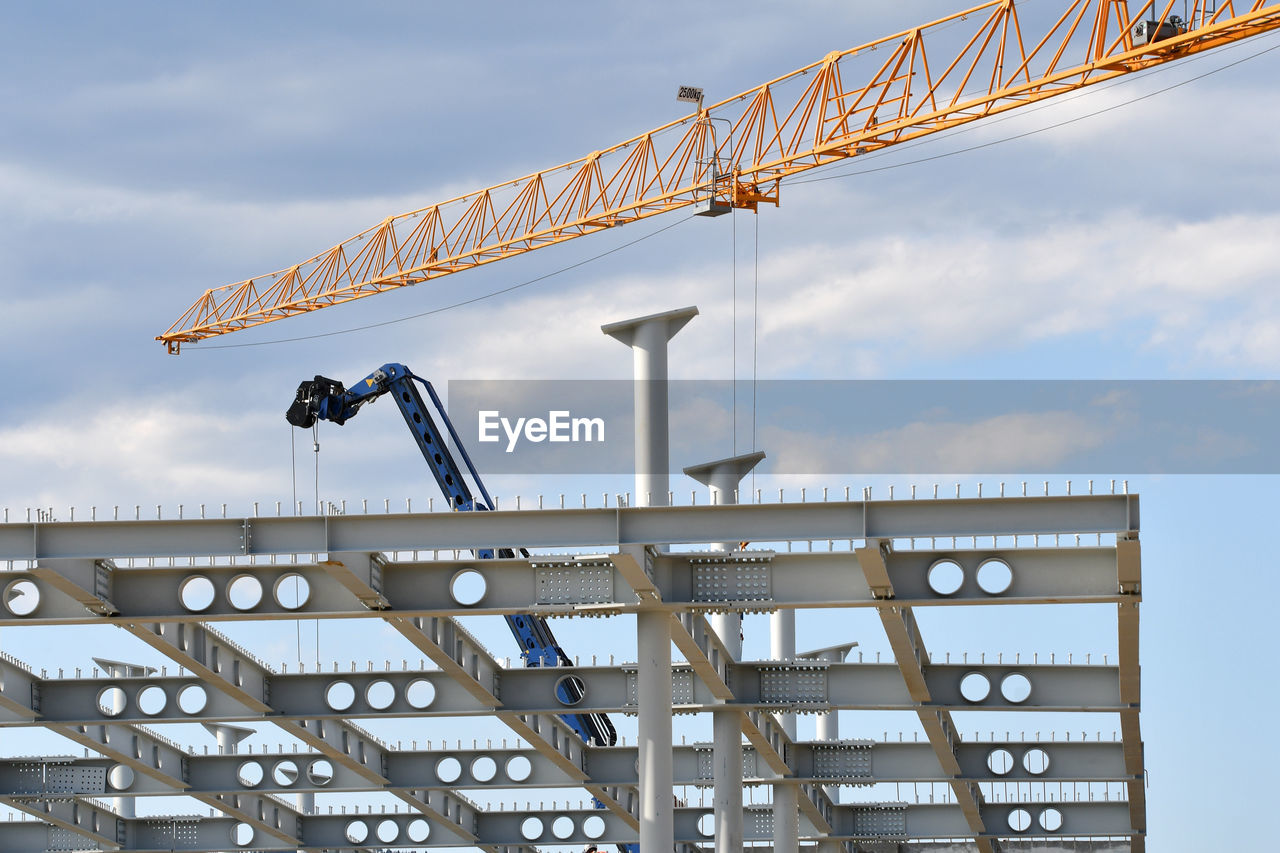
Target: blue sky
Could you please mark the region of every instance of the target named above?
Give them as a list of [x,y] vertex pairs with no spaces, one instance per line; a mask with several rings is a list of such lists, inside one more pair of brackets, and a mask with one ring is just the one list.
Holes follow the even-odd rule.
[[[961,135],[866,161],[866,174],[784,187],[780,209],[689,222],[505,296],[364,332],[262,346],[420,314],[562,269],[676,223],[678,213],[421,286],[232,335],[172,358],[153,340],[205,289],[297,262],[390,215],[576,157],[681,116],[677,85],[700,84],[714,101],[826,55],[955,10],[958,3],[626,4],[48,3],[10,7],[0,44],[0,357],[10,389],[0,407],[0,503],[19,519],[26,507],[146,507],[228,503],[232,513],[313,495],[313,454],[300,434],[295,476],[283,413],[299,380],[321,373],[351,382],[385,361],[400,361],[439,384],[455,379],[625,379],[630,357],[599,325],[694,303],[703,312],[672,344],[672,375],[684,378],[768,378],[1271,379],[1280,349],[1275,138],[1279,50],[1168,91],[1156,92],[1280,44],[1271,36]],[[1077,479],[1127,477],[1144,498],[1144,711],[1152,843],[1162,850],[1197,850],[1228,824],[1240,837],[1261,825],[1265,739],[1254,710],[1275,701],[1262,656],[1277,582],[1259,547],[1277,494],[1274,477],[1148,477],[1125,471],[1081,471]],[[323,499],[426,504],[431,481],[392,411],[377,406],[348,427],[321,430],[320,479]],[[1060,638],[922,622],[932,649],[1109,649],[1116,641],[1086,618]],[[489,484],[499,495],[626,491],[626,479],[544,480],[510,477]],[[0,647],[53,668],[76,653],[6,629]],[[778,481],[788,489],[919,483],[834,470],[829,478]],[[1184,764],[1192,737],[1214,744],[1189,785]],[[1064,126],[966,154],[938,156],[1077,118]],[[885,645],[873,620],[851,620],[867,649]],[[800,638],[800,647],[829,645],[822,635]],[[750,314],[758,276],[758,336]],[[1028,19],[1054,4],[1025,3]]]

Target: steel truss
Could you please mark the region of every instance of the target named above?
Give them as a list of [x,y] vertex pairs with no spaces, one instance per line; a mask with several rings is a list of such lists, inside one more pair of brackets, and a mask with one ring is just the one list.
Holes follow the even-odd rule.
[[[798,786],[802,839],[867,850],[909,842],[918,850],[1072,849],[1143,850],[1145,831],[1137,626],[1141,588],[1136,495],[1091,496],[346,516],[0,523],[1,626],[115,624],[173,660],[175,673],[46,675],[0,654],[0,729],[43,727],[83,745],[87,756],[0,759],[0,802],[37,819],[0,824],[0,851],[70,850],[193,851],[469,846],[495,852],[541,845],[635,842],[639,798],[636,747],[587,747],[557,716],[569,710],[556,683],[573,677],[583,690],[573,712],[637,712],[637,666],[593,661],[568,668],[525,668],[497,660],[455,620],[462,614],[542,613],[613,618],[623,614],[666,612],[683,661],[673,667],[673,711],[737,710],[743,719],[743,784]],[[913,611],[923,606],[1114,603],[1120,655],[1114,661],[936,660],[927,652]],[[710,612],[875,607],[894,653],[894,662],[734,661],[708,625]],[[421,651],[432,665],[374,671],[292,672],[266,665],[214,628],[219,621],[320,619],[382,619]],[[1110,712],[1120,719],[1120,741],[962,740],[952,713],[964,710]],[[517,744],[471,749],[385,743],[357,726],[365,718],[494,715],[515,732]],[[774,715],[839,709],[900,710],[917,714],[926,740],[794,742]],[[194,720],[219,725],[269,721],[303,744],[303,751],[199,755],[147,727]],[[466,794],[496,786],[589,791],[605,810],[495,810],[476,805]],[[990,802],[982,788],[1006,782],[1124,785],[1127,798],[1108,802]],[[390,793],[405,809],[364,816],[303,811],[281,798],[292,793]],[[890,782],[947,786],[945,803],[836,803],[828,788]],[[160,795],[191,796],[221,816],[125,817],[105,800]],[[713,785],[710,743],[674,748],[676,785]],[[676,809],[676,842],[685,851],[709,844],[706,806]],[[480,562],[458,558],[470,549],[505,545],[573,552]],[[749,806],[744,821],[745,842],[771,842],[772,811]],[[928,583],[929,568],[947,559],[963,571],[959,588],[941,594]],[[1010,568],[1007,589],[980,587],[978,569],[995,561]],[[710,542],[749,540],[771,546],[724,553],[695,550]],[[484,584],[478,602],[463,604],[456,585],[462,576]],[[961,687],[966,678],[984,679],[988,691],[976,697]],[[1014,676],[1030,686],[1025,696],[1002,689]],[[336,703],[331,690],[340,683],[352,698]]]

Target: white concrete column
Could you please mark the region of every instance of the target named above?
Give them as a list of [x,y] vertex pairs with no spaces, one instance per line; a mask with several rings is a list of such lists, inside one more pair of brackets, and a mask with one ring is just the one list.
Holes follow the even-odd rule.
[[636,492],[635,501],[636,506],[665,506],[670,488],[668,427],[667,342],[699,312],[693,306],[602,326],[602,331],[632,348],[634,379]]
[[[150,676],[158,671],[153,667],[106,659],[93,658],[95,665],[99,667],[108,678],[136,678]],[[136,805],[133,796],[112,797],[112,806],[117,815],[130,820],[136,816]],[[121,689],[113,693],[111,712],[113,716],[118,716],[126,710],[128,700]]]
[[[795,611],[790,609],[782,609],[772,613],[770,618],[771,640],[771,659],[778,661],[794,661],[796,657],[795,630]],[[790,739],[796,739],[796,715],[792,712],[777,715]]]
[[[774,853],[798,853],[798,787],[781,781],[773,786]],[[796,652],[795,641],[795,610],[783,609],[771,614],[770,624],[771,634],[771,659],[781,661],[794,661]],[[797,736],[795,712],[788,712],[777,715],[786,734],[794,741]]]
[[[671,853],[674,847],[674,780],[672,722],[671,617],[665,610],[656,609],[637,612],[638,761],[640,806],[639,823],[640,853]],[[670,481],[668,403],[667,342],[698,313],[697,307],[689,307],[602,326],[602,332],[633,348],[636,499],[637,506],[667,506]],[[643,566],[644,554],[636,555]]]
[[[713,773],[714,783],[713,806],[716,853],[741,853],[743,846],[743,810],[742,717],[735,708],[726,707],[713,710]],[[738,486],[742,478],[766,456],[762,451],[684,468],[684,474],[709,487],[713,504],[736,504]],[[742,617],[739,613],[718,613],[710,615],[709,622],[734,660],[741,659],[742,647],[741,629]],[[728,552],[736,550],[740,543],[712,543],[713,550]]]
[[798,783],[778,783],[773,786],[774,807],[773,812],[773,853],[799,853],[798,803],[799,787]]
[[[729,505],[738,503],[739,482],[766,456],[763,450],[684,468],[684,473],[692,479],[709,487],[712,505]],[[735,660],[741,657],[741,631],[742,615],[737,613],[714,613],[709,616],[710,624]],[[739,542],[711,543],[711,550],[729,552],[738,550]]]
[[713,809],[716,853],[740,853],[743,849],[744,824],[743,815],[743,772],[742,717],[735,708],[724,707],[713,710]]
[[674,781],[672,720],[671,630],[670,617],[664,610],[645,610],[637,613],[638,693],[638,735],[640,808],[639,853],[671,853],[674,845]]

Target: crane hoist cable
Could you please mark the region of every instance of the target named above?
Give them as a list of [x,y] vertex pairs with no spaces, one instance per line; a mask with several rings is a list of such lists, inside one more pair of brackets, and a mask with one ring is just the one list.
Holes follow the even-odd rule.
[[[293,266],[206,291],[158,339],[174,354],[182,345],[455,273],[680,208],[694,207],[705,216],[779,203],[781,185],[794,175],[1018,109],[1089,86],[1280,29],[1280,3],[1194,0],[1185,20],[1172,13],[1177,0],[1147,0],[1136,11],[1120,0],[1072,0],[1046,31],[1023,25],[1015,0],[992,0],[933,22],[827,56],[800,69],[603,150],[545,170],[393,217]],[[727,121],[731,132],[711,138],[712,121]],[[963,45],[956,54],[947,50],[952,42]]]

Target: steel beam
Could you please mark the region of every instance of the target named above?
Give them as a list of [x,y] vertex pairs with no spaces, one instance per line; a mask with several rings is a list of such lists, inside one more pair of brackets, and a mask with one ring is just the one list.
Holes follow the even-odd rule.
[[[573,809],[559,810],[488,811],[478,816],[476,841],[458,836],[449,824],[411,814],[391,813],[304,816],[302,823],[303,850],[344,849],[376,850],[412,844],[411,826],[426,827],[426,843],[433,848],[478,846],[493,850],[543,844],[569,845],[635,843],[636,835],[618,816],[606,811]],[[1071,840],[1087,840],[1096,845],[1118,836],[1137,840],[1128,825],[1127,806],[1122,802],[1018,802],[984,805],[983,816],[992,825],[1002,828],[983,838],[1010,841],[1013,850],[1022,836],[1048,840],[1061,834],[1060,849],[1072,850]],[[955,804],[842,804],[835,809],[832,839],[876,843],[894,843],[906,838],[941,841],[966,834],[967,823]],[[249,843],[238,847],[230,841],[235,818],[186,816],[121,820],[103,813],[101,819],[121,824],[128,848],[142,853],[169,851],[208,853],[229,849],[264,851],[279,849],[279,845],[257,833]],[[677,841],[691,844],[708,843],[711,836],[699,830],[699,822],[711,809],[679,807],[673,811],[673,832]],[[772,817],[769,808],[753,807],[746,809],[745,842],[770,842],[773,836]],[[51,846],[12,846],[8,840],[11,827],[21,828],[23,823],[0,823],[1,849],[15,853],[45,853]],[[1039,828],[1035,822],[1049,808],[1061,817],[1061,829],[1049,833]],[[1009,828],[1012,812],[1025,809],[1035,828],[1018,832]],[[48,838],[18,831],[13,836],[47,845]],[[94,840],[105,848],[113,847],[104,835]],[[817,836],[802,832],[800,839],[813,842]],[[363,833],[366,840],[357,843],[350,839]]]
[[[390,610],[399,618],[447,616],[460,610],[450,591],[450,582],[461,570],[479,571],[488,586],[482,601],[466,610],[486,614],[604,615],[632,612],[649,606],[630,585],[639,580],[615,554],[592,557],[539,557],[478,561],[457,559],[392,561],[364,554],[333,554],[319,563],[276,563],[260,561],[250,565],[119,568],[104,560],[43,560],[38,568],[13,577],[33,581],[41,593],[41,606],[27,618],[0,613],[0,626],[31,624],[94,624],[115,619],[140,622],[207,622],[311,618],[387,618]],[[1116,588],[1117,548],[1100,547],[921,550],[891,552],[886,558],[886,582],[893,587],[897,603],[915,607],[930,606],[1121,602],[1132,597]],[[704,610],[738,622],[736,611],[781,608],[874,607],[878,603],[850,550],[783,553],[753,550],[726,553],[667,553],[650,555],[652,574],[662,582],[644,584],[670,608]],[[1013,578],[1009,591],[991,596],[970,582],[950,596],[932,592],[925,581],[928,567],[942,558],[958,562],[970,579],[985,560],[998,558],[1012,566]],[[197,612],[182,606],[181,589],[194,575],[208,580],[214,589],[213,601]],[[240,610],[227,592],[233,580],[251,573],[265,591],[258,603]],[[307,584],[308,598],[300,607],[282,605],[274,593],[294,577]],[[96,569],[101,596],[87,593],[82,575]],[[103,578],[100,567],[111,567]]]
[[84,559],[202,557],[327,553],[345,551],[377,552],[452,549],[467,551],[492,547],[563,548],[738,541],[772,542],[1068,534],[1125,534],[1138,529],[1139,507],[1137,495],[1091,495],[1068,497],[843,502],[456,513],[423,513],[222,519],[9,523],[0,525],[0,561],[35,561],[61,558]]
[[[410,749],[388,752],[387,785],[379,785],[316,752],[266,752],[231,754],[184,754],[185,792],[196,794],[224,794],[251,791],[284,796],[299,792],[324,793],[401,789],[486,790],[520,783],[542,789],[583,787],[583,780],[534,748],[458,748],[443,745],[436,750]],[[955,750],[962,778],[977,782],[1030,782],[1048,783],[1129,782],[1122,742],[1012,741],[960,743]],[[812,785],[866,785],[889,782],[946,782],[955,777],[942,771],[931,744],[924,742],[833,741],[792,743],[787,748],[795,781]],[[60,756],[43,759],[0,759],[0,797],[108,797],[115,789],[108,786],[107,773],[117,762],[109,758]],[[589,747],[586,756],[594,785],[634,787],[638,782],[638,750],[635,746]],[[705,787],[715,780],[709,743],[673,747],[674,784]],[[776,775],[768,760],[752,745],[741,745],[744,785],[770,784]],[[127,790],[133,796],[174,795],[174,784],[138,773]],[[462,765],[457,781],[446,783],[439,776],[437,765],[446,758],[454,758]],[[530,763],[529,777],[517,781],[507,775],[506,765],[519,755]],[[1030,750],[1043,750],[1048,768],[1032,774],[1022,762]],[[993,773],[988,762],[995,750],[1008,750],[1012,763],[1004,773]],[[242,782],[238,773],[243,764],[256,764],[262,771],[262,781],[252,785]],[[485,780],[476,761],[490,759],[497,771]],[[329,762],[329,767],[315,767],[316,762]]]

